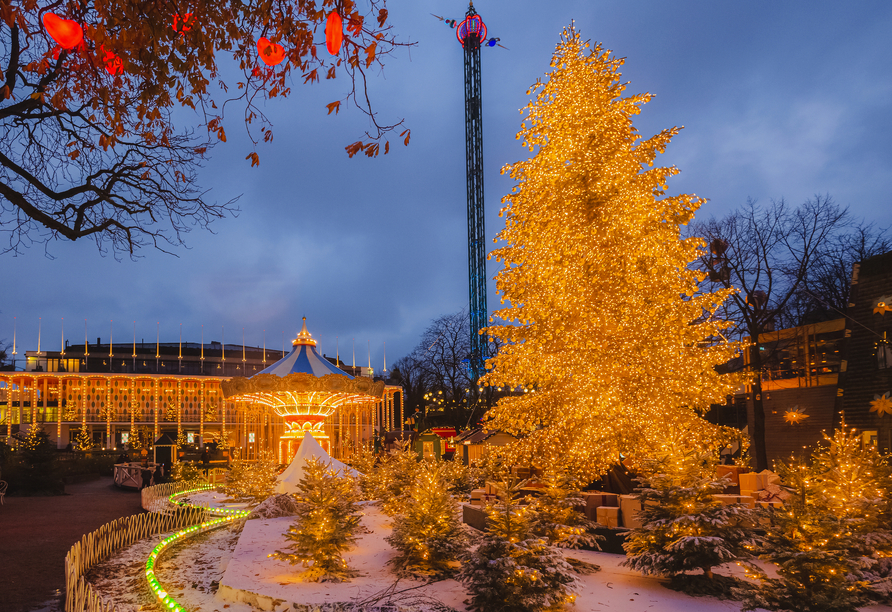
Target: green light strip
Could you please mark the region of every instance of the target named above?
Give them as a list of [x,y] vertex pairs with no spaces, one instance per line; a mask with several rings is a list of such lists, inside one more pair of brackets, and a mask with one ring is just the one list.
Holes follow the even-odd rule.
[[[145,563],[146,578],[149,586],[164,608],[173,612],[186,612],[185,608],[173,599],[160,583],[155,575],[154,568],[156,562],[161,553],[170,545],[184,538],[193,536],[206,531],[222,526],[227,523],[246,517],[250,511],[222,508],[214,509],[204,508],[210,512],[225,515],[199,524],[184,528],[165,538],[154,548]],[[198,488],[171,495],[168,499],[171,503],[181,507],[197,507],[174,499],[175,496],[215,488],[209,485],[203,485]]]

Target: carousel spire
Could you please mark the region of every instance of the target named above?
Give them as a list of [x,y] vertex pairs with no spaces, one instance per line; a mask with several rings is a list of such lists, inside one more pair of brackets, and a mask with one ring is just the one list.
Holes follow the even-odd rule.
[[308,332],[306,324],[306,317],[303,317],[303,322],[301,331],[298,333],[296,338],[292,342],[293,346],[303,345],[307,345],[316,346],[317,342],[313,339],[310,333]]

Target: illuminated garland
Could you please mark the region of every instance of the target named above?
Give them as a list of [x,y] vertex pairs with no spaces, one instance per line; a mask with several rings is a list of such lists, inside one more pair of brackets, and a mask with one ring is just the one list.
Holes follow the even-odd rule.
[[[157,560],[162,552],[170,545],[182,539],[196,535],[246,517],[250,511],[224,508],[203,508],[208,512],[223,516],[182,529],[165,538],[153,549],[145,563],[146,577],[149,586],[164,608],[173,612],[186,612],[186,607],[175,601],[157,579],[154,569]],[[210,490],[215,487],[208,485],[200,485],[195,488],[170,495],[167,500],[172,504],[182,508],[197,507],[174,498],[191,493]]]
[[623,96],[622,60],[598,45],[590,46],[572,26],[565,30],[551,63],[551,72],[532,87],[519,138],[533,156],[501,170],[516,181],[499,214],[507,219],[490,257],[504,264],[495,281],[503,306],[492,315],[505,323],[487,327],[485,333],[503,342],[497,356],[487,361],[488,374],[482,378],[482,386],[535,388],[535,392],[505,396],[487,413],[488,427],[515,435],[519,440],[505,448],[510,463],[565,469],[585,481],[598,477],[621,458],[630,469],[651,455],[678,448],[712,447],[718,438],[729,435],[702,419],[697,412],[726,401],[743,380],[737,375],[720,375],[715,367],[737,356],[741,344],[726,341],[723,332],[731,325],[718,316],[730,289],[711,293],[700,288],[705,275],[693,268],[705,245],[700,238],[683,238],[679,229],[690,221],[704,200],[693,195],[666,196],[668,181],[679,169],[654,165],[679,129],[667,129],[645,140],[632,124],[651,94]]

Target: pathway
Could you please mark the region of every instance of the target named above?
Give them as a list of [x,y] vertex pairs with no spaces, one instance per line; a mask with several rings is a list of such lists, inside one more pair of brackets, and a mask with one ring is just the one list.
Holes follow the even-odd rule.
[[48,497],[6,497],[0,513],[0,612],[23,612],[36,609],[49,610],[57,609],[65,588],[64,559],[71,546],[84,535],[117,518],[141,512],[139,492],[115,488],[111,477],[103,477],[98,480],[65,486],[68,495]]

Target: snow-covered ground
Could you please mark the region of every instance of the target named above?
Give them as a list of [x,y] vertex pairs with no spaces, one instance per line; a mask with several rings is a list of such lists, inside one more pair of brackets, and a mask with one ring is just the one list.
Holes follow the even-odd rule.
[[[419,582],[396,579],[386,562],[394,555],[384,538],[389,532],[388,519],[375,508],[366,506],[363,523],[371,532],[361,535],[357,547],[346,555],[349,564],[363,575],[349,582],[337,584],[300,582],[298,575],[302,568],[267,557],[269,553],[288,546],[284,537],[292,518],[246,520],[241,531],[237,526],[223,528],[185,540],[164,554],[156,568],[158,579],[177,601],[193,612],[252,612],[258,609],[296,612],[372,610],[389,599],[406,611],[440,612],[445,609],[464,610],[466,594],[461,584],[450,579],[426,585]],[[739,611],[741,604],[708,597],[693,597],[667,589],[658,578],[643,576],[620,565],[625,556],[587,551],[568,551],[567,555],[601,566],[601,571],[579,577],[578,598],[571,611],[582,612],[709,612]],[[145,582],[144,562],[151,549],[164,536],[157,536],[132,546],[92,570],[88,578],[107,599],[118,603],[119,612],[161,612],[161,608],[153,598]],[[886,606],[870,606],[862,610],[873,612],[892,610]],[[222,505],[224,497],[216,493]],[[334,606],[336,601],[346,605]]]

